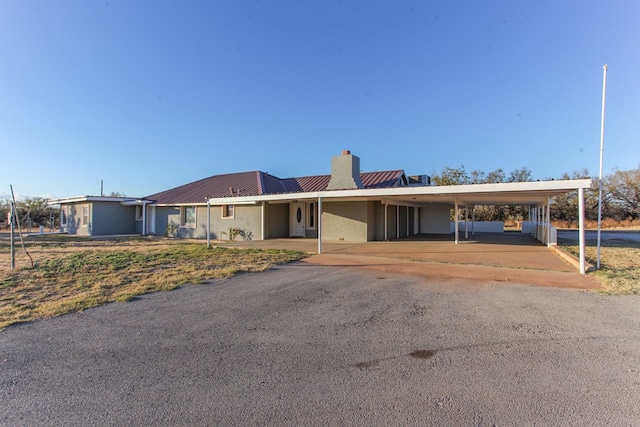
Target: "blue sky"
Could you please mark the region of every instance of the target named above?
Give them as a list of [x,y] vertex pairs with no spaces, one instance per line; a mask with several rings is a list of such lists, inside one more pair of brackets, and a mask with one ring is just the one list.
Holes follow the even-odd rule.
[[528,167],[536,179],[555,178],[582,168],[598,175],[603,64],[608,64],[604,170],[639,168],[640,164],[640,2],[633,0],[607,1],[348,1],[243,1],[173,1],[1,0],[0,5],[0,138],[3,150],[0,174],[0,195],[8,193],[10,183],[19,195],[46,195],[57,197],[99,194],[102,179],[106,195],[113,191],[140,197],[219,173],[260,170],[282,177],[330,173],[331,157],[346,149],[359,156],[364,171],[403,169],[409,174],[433,174],[446,166],[487,171]]

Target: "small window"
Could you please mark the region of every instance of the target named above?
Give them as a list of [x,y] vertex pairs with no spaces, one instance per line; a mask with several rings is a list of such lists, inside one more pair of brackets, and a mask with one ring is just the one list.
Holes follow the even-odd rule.
[[137,221],[142,221],[143,217],[143,210],[141,205],[137,205],[136,207],[135,205],[135,217]]
[[82,225],[88,225],[89,223],[89,205],[84,205],[82,211]]
[[67,224],[67,214],[68,206],[62,206],[60,212],[60,225],[62,226],[66,226]]
[[311,229],[312,230],[316,228],[315,220],[316,214],[316,207],[315,209],[316,204],[314,202],[311,202],[307,203],[307,229]]
[[182,208],[181,222],[181,226],[185,227],[194,228],[196,224],[196,206],[186,206]]
[[234,205],[223,205],[222,210],[222,218],[229,219],[233,219],[234,217]]

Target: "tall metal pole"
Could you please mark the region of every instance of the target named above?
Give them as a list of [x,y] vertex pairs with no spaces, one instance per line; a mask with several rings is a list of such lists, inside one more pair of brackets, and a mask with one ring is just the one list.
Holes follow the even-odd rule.
[[605,116],[606,90],[607,63],[603,67],[603,83],[602,104],[601,127],[600,150],[599,177],[598,206],[597,244],[597,269],[600,269],[601,228],[602,210],[602,191],[603,169],[603,160],[604,138]]

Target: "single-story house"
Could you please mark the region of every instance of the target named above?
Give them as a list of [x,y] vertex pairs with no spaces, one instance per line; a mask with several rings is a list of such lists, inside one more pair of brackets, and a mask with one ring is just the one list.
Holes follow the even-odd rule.
[[[584,189],[591,187],[591,179],[446,186],[433,186],[426,175],[407,176],[402,169],[377,172],[360,172],[360,158],[344,150],[341,155],[332,158],[330,175],[310,176],[284,179],[259,171],[216,175],[141,198],[79,197],[50,201],[60,205],[64,217],[63,230],[72,234],[92,235],[121,234],[151,234],[200,239],[264,239],[289,237],[316,238],[320,253],[322,240],[339,240],[360,242],[395,239],[417,234],[451,234],[451,209],[465,208],[465,213],[474,206],[515,204],[530,207],[530,230],[542,241],[551,245],[549,207],[554,196],[578,190],[582,202]],[[460,228],[455,214],[454,235],[456,244]]]

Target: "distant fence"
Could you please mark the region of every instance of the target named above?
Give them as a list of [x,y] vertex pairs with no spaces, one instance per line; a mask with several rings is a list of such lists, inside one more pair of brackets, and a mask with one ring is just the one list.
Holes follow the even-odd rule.
[[522,222],[522,232],[530,234],[539,241],[545,244],[553,245],[557,245],[557,229],[552,226],[548,226],[544,223],[528,222]]

